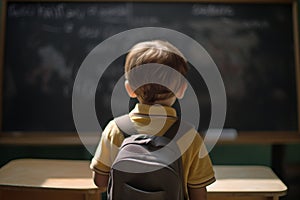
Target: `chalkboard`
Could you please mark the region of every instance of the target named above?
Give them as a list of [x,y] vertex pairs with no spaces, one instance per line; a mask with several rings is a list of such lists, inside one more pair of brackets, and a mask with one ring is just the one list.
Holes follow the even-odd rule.
[[[207,51],[215,62],[222,76],[225,85],[228,105],[225,128],[233,128],[239,131],[298,131],[297,87],[295,55],[295,44],[293,30],[293,3],[225,3],[181,2],[98,2],[45,2],[41,1],[17,2],[9,1],[4,4],[6,12],[5,21],[5,45],[3,58],[2,119],[2,132],[9,132],[19,131],[24,132],[44,132],[48,133],[63,132],[74,132],[75,128],[72,115],[72,90],[76,74],[82,62],[89,52],[101,42],[109,37],[126,30],[139,27],[162,27],[172,29],[184,33],[199,42]],[[116,82],[123,74],[124,54],[110,65],[100,80],[96,95],[96,108],[102,128],[113,117],[110,108],[111,93]],[[206,86],[200,74],[191,65],[191,70],[187,77],[197,94],[201,107],[201,119],[199,123],[199,129],[207,128],[210,117],[210,100]]]

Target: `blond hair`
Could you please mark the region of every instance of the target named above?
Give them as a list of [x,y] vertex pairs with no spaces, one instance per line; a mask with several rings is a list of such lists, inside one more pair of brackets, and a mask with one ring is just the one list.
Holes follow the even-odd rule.
[[[128,80],[130,85],[130,79],[128,73],[134,68],[145,64],[154,63],[165,65],[170,67],[174,69],[185,76],[188,70],[188,65],[186,60],[182,53],[178,49],[168,42],[159,40],[155,40],[153,41],[148,41],[139,43],[133,46],[129,52],[126,58],[125,67],[125,76]],[[142,86],[136,89],[135,93],[137,97],[141,103],[152,104],[156,102],[156,101],[165,100],[174,96],[174,93],[169,89],[164,86],[157,84],[153,83],[149,83]],[[173,80],[176,81],[181,81],[179,80]],[[152,66],[155,67],[155,65]]]

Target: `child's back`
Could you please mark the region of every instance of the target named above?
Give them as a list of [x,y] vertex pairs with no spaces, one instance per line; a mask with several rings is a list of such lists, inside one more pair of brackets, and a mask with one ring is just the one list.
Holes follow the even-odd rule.
[[[185,75],[188,70],[188,66],[187,62],[179,50],[167,42],[157,40],[153,41],[139,43],[132,48],[126,57],[125,70],[125,76],[126,78],[125,87],[130,97],[139,99],[139,102],[129,114],[130,120],[138,133],[156,135],[160,136],[165,134],[168,129],[178,120],[176,111],[172,106],[177,98],[183,98],[187,85],[181,77]],[[182,162],[183,174],[184,195],[186,199],[206,199],[206,186],[210,184],[215,180],[211,162],[208,155],[200,158],[200,149],[203,144],[202,139],[195,129],[191,128],[177,142],[182,155],[181,158]],[[96,184],[100,187],[106,188],[111,166],[118,153],[120,147],[124,139],[124,136],[113,119],[107,126],[104,131],[95,156],[92,161],[91,166],[94,172],[94,179]],[[167,68],[177,73],[171,73]],[[136,69],[143,69],[139,71]]]

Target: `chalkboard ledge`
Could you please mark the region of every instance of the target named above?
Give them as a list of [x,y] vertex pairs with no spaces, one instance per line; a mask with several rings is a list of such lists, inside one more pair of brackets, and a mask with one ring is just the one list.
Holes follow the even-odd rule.
[[224,139],[219,140],[217,144],[267,144],[271,145],[282,144],[299,144],[300,142],[300,132],[294,131],[295,132],[287,131],[259,131],[255,132],[251,131],[252,132],[239,132],[235,138],[230,140]]
[[[43,133],[44,134],[34,133],[0,133],[0,145],[31,145],[35,146],[44,145],[74,145],[72,146],[82,145],[82,142],[79,137],[76,133],[53,133],[49,134]],[[218,142],[219,145],[226,144],[267,144],[271,145],[278,144],[300,144],[300,132],[286,132],[282,131],[278,132],[266,131],[268,132],[239,132],[235,138],[229,139],[224,139],[220,138]],[[92,135],[85,137],[85,144],[90,145],[98,145],[99,137]]]
[[[53,133],[49,134],[45,133],[0,133],[0,145],[30,145],[34,146],[45,145],[71,145],[75,146],[82,145],[82,142],[79,137],[77,133]],[[85,137],[85,144],[90,145],[94,145],[98,142],[99,138],[100,137],[93,136],[89,136]]]

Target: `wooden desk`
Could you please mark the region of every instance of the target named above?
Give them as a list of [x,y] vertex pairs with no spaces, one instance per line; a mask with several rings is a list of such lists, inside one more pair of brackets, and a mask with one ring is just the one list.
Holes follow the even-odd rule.
[[284,196],[286,194],[287,188],[283,183],[274,173],[269,167],[259,166],[213,166],[216,174],[216,182],[211,185],[207,187],[208,193],[208,199],[211,200],[219,199],[226,200],[278,200],[280,196]]
[[[20,199],[24,200],[51,199],[78,200],[86,199],[101,200],[99,191],[92,181],[92,174],[89,168],[89,161],[59,160],[29,159],[18,159],[10,162],[0,169],[0,200],[8,200]],[[208,187],[208,200],[214,200],[218,199],[223,200],[259,200],[268,199],[273,200],[277,199],[281,196],[285,195],[287,188],[268,167],[256,166],[214,166],[216,174],[217,181]]]
[[91,170],[89,170],[89,162],[87,161],[50,160],[38,159],[18,159],[10,162],[0,169],[0,200],[13,200],[17,199],[28,200],[51,200],[56,199],[71,200],[101,200],[101,194],[97,187],[93,184]]

